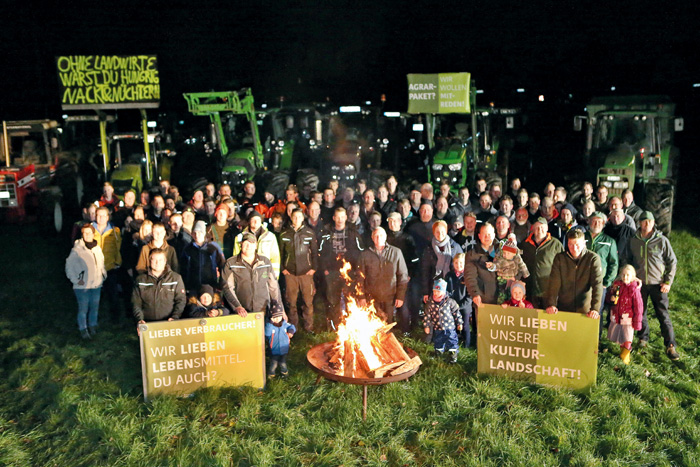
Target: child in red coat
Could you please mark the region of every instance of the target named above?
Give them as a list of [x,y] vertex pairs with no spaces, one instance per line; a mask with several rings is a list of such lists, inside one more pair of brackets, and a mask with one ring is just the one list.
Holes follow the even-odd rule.
[[512,297],[508,300],[502,303],[502,308],[512,307],[527,308],[532,309],[534,308],[531,302],[530,302],[525,299],[526,291],[524,283],[520,281],[516,281],[512,283],[510,292]]
[[629,364],[631,348],[635,330],[639,331],[642,325],[643,305],[640,288],[642,284],[637,280],[634,266],[626,265],[622,269],[618,280],[614,282],[611,288],[611,298],[612,306],[610,314],[611,321],[608,332],[608,339],[621,345],[620,357],[625,364]]

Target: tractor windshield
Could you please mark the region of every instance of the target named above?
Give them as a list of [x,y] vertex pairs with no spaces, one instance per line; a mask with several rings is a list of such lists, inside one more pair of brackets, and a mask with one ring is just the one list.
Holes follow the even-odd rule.
[[642,152],[656,152],[656,144],[654,136],[654,119],[652,116],[633,114],[604,114],[598,117],[598,122],[595,128],[593,138],[593,149],[611,150],[623,146],[627,146],[635,153]]
[[40,135],[36,135],[28,133],[20,132],[21,133],[9,134],[9,141],[10,159],[12,165],[23,167],[32,164],[40,165],[49,163],[49,158],[43,141]]

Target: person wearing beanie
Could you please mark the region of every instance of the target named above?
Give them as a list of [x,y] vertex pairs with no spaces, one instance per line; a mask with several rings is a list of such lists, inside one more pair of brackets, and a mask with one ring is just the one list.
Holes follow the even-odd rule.
[[432,294],[425,304],[423,318],[423,326],[426,334],[430,334],[432,330],[434,349],[438,355],[445,354],[446,350],[449,357],[449,363],[456,363],[459,350],[459,342],[457,333],[462,331],[464,325],[463,318],[458,305],[453,299],[447,296],[447,282],[443,279],[437,279],[433,285]]
[[515,235],[516,234],[510,233],[505,242],[497,253],[493,262],[486,262],[487,269],[496,271],[498,288],[498,302],[506,301],[511,296],[509,289],[514,280],[518,280],[529,277],[529,272],[527,267],[522,259]]
[[276,236],[266,228],[263,222],[263,217],[258,211],[254,210],[248,214],[248,226],[240,233],[235,238],[232,256],[236,256],[240,253],[244,234],[251,234],[256,238],[257,248],[257,254],[268,258],[272,265],[275,279],[279,279],[281,259],[280,251]]
[[296,327],[285,320],[284,311],[280,303],[273,300],[271,303],[271,317],[265,326],[265,335],[268,346],[270,350],[270,359],[268,367],[268,378],[275,378],[277,367],[279,367],[281,376],[285,379],[289,374],[286,359],[290,345],[290,340],[296,332]]
[[190,297],[186,306],[184,316],[187,318],[208,318],[228,315],[229,311],[224,306],[220,295],[216,293],[214,288],[208,284],[204,284],[199,289],[197,296]]
[[514,281],[512,285],[510,290],[511,296],[509,300],[502,302],[502,308],[513,307],[533,309],[534,308],[533,304],[526,299],[526,288],[525,284],[521,281]]

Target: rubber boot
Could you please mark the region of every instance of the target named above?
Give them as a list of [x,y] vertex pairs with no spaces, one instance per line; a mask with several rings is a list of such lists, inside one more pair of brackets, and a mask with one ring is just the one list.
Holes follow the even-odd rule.
[[631,360],[631,351],[626,348],[622,347],[621,350],[620,357],[625,365],[629,364]]

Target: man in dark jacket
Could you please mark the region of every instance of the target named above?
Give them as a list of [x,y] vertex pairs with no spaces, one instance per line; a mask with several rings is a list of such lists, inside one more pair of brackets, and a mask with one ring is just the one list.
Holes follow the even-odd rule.
[[315,293],[313,276],[317,268],[318,244],[314,232],[304,222],[304,215],[302,209],[296,209],[292,212],[291,225],[281,233],[281,251],[282,273],[285,277],[286,285],[285,293],[288,309],[289,322],[298,328],[299,319],[297,309],[297,302],[300,292],[303,300],[302,314],[304,321],[304,327],[307,332],[313,332],[313,301]]
[[210,242],[206,242],[206,228],[203,221],[197,221],[193,230],[193,241],[184,250],[180,262],[180,268],[187,290],[194,294],[196,294],[200,287],[205,284],[217,288],[219,283],[219,273],[224,263],[224,258],[222,253],[216,244]]
[[617,244],[619,259],[619,267],[626,265],[630,255],[629,248],[630,241],[635,234],[635,232],[630,226],[625,223],[625,213],[621,210],[616,210],[610,213],[606,227],[604,229],[604,233],[614,239]]
[[472,298],[473,303],[478,307],[483,303],[490,304],[497,304],[498,289],[497,285],[496,272],[487,270],[486,262],[493,262],[497,251],[497,244],[495,241],[495,232],[493,226],[487,222],[482,224],[478,235],[479,239],[478,243],[467,255],[464,274],[465,280],[469,294]]
[[552,264],[556,255],[564,251],[562,244],[548,233],[548,222],[541,216],[534,224],[532,233],[528,237],[523,244],[522,249],[523,251],[522,258],[526,265],[530,274],[527,280],[528,297],[535,308],[542,309],[545,307],[544,302],[544,297],[548,289],[549,279],[551,272]]
[[234,312],[242,317],[246,317],[248,313],[264,313],[273,300],[282,307],[282,302],[278,283],[269,259],[257,254],[257,239],[254,234],[247,232],[242,235],[240,253],[228,259],[223,269],[221,284],[226,303]]
[[639,331],[639,344],[642,348],[649,340],[649,332],[647,308],[648,298],[651,298],[664,340],[667,356],[672,360],[679,360],[680,356],[676,349],[675,335],[669,312],[669,305],[668,294],[673,283],[677,267],[677,259],[670,242],[660,231],[656,230],[654,215],[649,211],[645,211],[639,216],[640,229],[630,242],[630,262],[635,268],[637,276],[643,283],[641,291],[644,308],[641,331]]
[[166,320],[170,321],[180,318],[186,305],[185,287],[181,276],[168,268],[165,251],[158,249],[151,249],[149,256],[149,266],[147,272],[136,277],[132,294],[133,313],[139,325],[151,321],[159,321]]
[[404,333],[410,332],[412,319],[414,323],[418,323],[418,315],[417,310],[413,318],[410,310],[414,309],[410,298],[417,295],[412,293],[412,289],[419,287],[415,279],[417,267],[419,262],[413,238],[402,230],[401,231],[402,221],[401,215],[397,212],[393,212],[388,217],[388,222],[387,243],[392,246],[399,248],[403,255],[407,268],[409,282],[407,286],[407,296],[402,306],[397,309],[399,321],[399,326]]
[[361,289],[365,298],[360,299],[360,305],[365,307],[367,299],[374,300],[374,305],[377,313],[384,321],[389,323],[393,322],[394,311],[402,306],[404,302],[408,280],[407,267],[401,250],[386,243],[387,235],[383,228],[378,227],[373,230],[372,235],[373,246],[366,249],[360,254],[358,267]]
[[546,312],[553,315],[561,309],[562,311],[581,313],[593,319],[599,319],[599,314],[602,298],[602,285],[603,277],[600,257],[592,251],[586,249],[585,235],[580,229],[571,229],[567,234],[566,242],[569,250],[556,255],[553,262],[548,291],[545,298]]
[[346,225],[347,215],[345,208],[339,207],[335,211],[330,229],[324,231],[319,245],[320,257],[319,265],[324,275],[326,283],[326,298],[328,303],[327,318],[331,326],[337,326],[341,317],[340,311],[341,295],[346,282],[341,275],[340,270],[343,266],[343,260],[348,262],[355,268],[357,264],[362,247],[357,232]]

